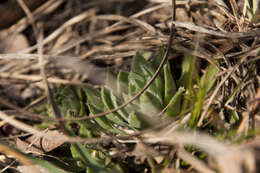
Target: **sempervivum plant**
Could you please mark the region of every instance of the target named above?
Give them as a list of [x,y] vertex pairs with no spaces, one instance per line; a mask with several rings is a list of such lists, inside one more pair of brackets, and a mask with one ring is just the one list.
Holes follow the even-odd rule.
[[[103,117],[95,118],[95,121],[103,128],[112,132],[120,133],[124,129],[129,128],[127,129],[139,130],[151,126],[163,117],[158,115],[167,105],[167,108],[164,114],[165,117],[175,117],[180,111],[182,94],[184,91],[184,87],[176,88],[176,84],[171,74],[171,70],[168,61],[159,75],[147,90],[137,99],[132,103],[116,112],[110,114]],[[155,72],[163,56],[163,51],[160,51],[158,55],[152,56],[148,52],[143,54],[137,53],[132,62],[131,72],[119,71],[118,75],[114,74],[111,70],[108,71],[106,79],[106,84],[102,87],[100,91],[89,86],[83,88],[87,96],[87,104],[91,114],[95,114],[110,110],[119,106],[130,99],[132,97],[145,86],[145,85]],[[145,59],[149,57],[149,61]]]
[[[116,112],[100,117],[96,117],[92,120],[78,121],[69,121],[66,125],[66,130],[70,135],[90,138],[99,137],[103,134],[125,134],[131,131],[138,131],[146,128],[153,127],[160,122],[179,117],[183,114],[188,112],[191,116],[189,123],[191,127],[196,125],[200,116],[203,105],[208,93],[216,81],[216,75],[218,71],[215,64],[211,64],[204,72],[201,78],[197,75],[195,67],[195,59],[190,56],[185,56],[183,60],[181,78],[176,82],[174,81],[169,62],[166,62],[158,77],[154,80],[150,87],[137,99],[130,104]],[[93,115],[113,109],[119,106],[127,101],[139,92],[152,77],[159,65],[163,57],[163,49],[159,53],[154,55],[149,52],[143,54],[137,53],[133,59],[130,72],[120,71],[117,75],[110,70],[108,70],[106,78],[106,84],[99,89],[93,87],[89,85],[82,87],[61,87],[56,94],[56,102],[65,118],[78,117],[83,116],[89,113]],[[70,148],[73,159],[77,164],[78,170],[73,172],[79,172],[87,170],[87,172],[109,172],[113,171],[120,172],[124,172],[122,168],[122,160],[112,156],[110,152],[113,145],[105,149],[97,145],[72,143]],[[145,166],[127,164],[127,169],[142,170]]]

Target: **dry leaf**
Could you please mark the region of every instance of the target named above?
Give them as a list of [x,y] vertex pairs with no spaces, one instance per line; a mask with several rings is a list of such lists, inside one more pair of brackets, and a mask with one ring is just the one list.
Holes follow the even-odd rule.
[[28,138],[24,141],[20,140],[19,137],[16,141],[16,144],[17,148],[26,153],[30,153],[41,154],[52,151],[53,150],[62,145],[66,140],[66,136],[62,133],[56,130],[48,130],[48,131],[44,133],[44,137],[40,138],[38,136],[40,135],[34,135]]

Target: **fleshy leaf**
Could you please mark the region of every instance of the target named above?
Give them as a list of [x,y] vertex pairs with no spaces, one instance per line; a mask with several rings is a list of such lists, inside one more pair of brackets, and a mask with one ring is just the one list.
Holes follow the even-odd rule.
[[136,53],[135,57],[133,59],[131,68],[131,72],[138,74],[142,76],[143,72],[142,70],[143,66],[146,66],[148,64],[146,60],[144,58],[140,53]]
[[130,120],[128,120],[131,127],[135,128],[140,130],[143,129],[150,127],[153,123],[152,121],[150,122],[149,122],[151,118],[139,112],[132,112],[131,114],[130,112],[129,119]]
[[182,72],[181,77],[178,82],[178,86],[181,87],[181,86],[186,88],[188,87],[190,78],[192,75],[190,74],[192,70],[192,64],[193,60],[192,59],[193,57],[189,55],[185,55],[184,59],[182,63]]
[[164,85],[163,80],[160,75],[158,76],[157,77],[154,82],[155,82],[155,83],[157,90],[157,95],[158,95],[160,99],[162,104],[163,104],[164,94]]
[[165,63],[164,70],[164,78],[165,86],[164,84],[165,90],[165,94],[164,92],[165,96],[164,98],[165,100],[165,105],[169,105],[168,104],[173,96],[176,92],[176,84],[171,74],[170,66],[168,62],[166,65]]
[[96,108],[97,109],[102,111],[104,110],[104,106],[102,102],[100,92],[96,89],[92,88],[94,87],[87,86],[83,86],[85,87],[82,87],[84,91],[87,96],[88,102],[88,104],[90,104]]
[[145,59],[147,60],[152,54],[152,52],[148,51],[146,53],[145,51],[142,55],[144,58]]
[[[119,101],[121,100],[112,94],[114,93],[110,93],[112,103],[114,107],[117,107],[121,105],[122,103],[122,101]],[[120,116],[126,121],[128,121],[128,114],[126,110],[124,109],[126,108],[124,108],[120,109],[119,111],[117,111]]]
[[[129,80],[128,93],[129,97],[131,97],[137,94],[138,92],[139,91],[144,87],[145,83],[144,77],[141,76],[136,73],[132,72],[130,72],[129,76]],[[137,104],[138,104],[138,100],[135,100],[134,103]]]
[[182,95],[185,90],[183,87],[180,87],[176,93],[172,98],[169,103],[166,113],[166,117],[174,117],[180,113],[181,109],[181,103]]
[[[105,116],[101,116],[103,117],[96,117],[94,120],[104,129],[108,131],[116,133],[120,133],[120,131],[115,128],[114,127],[111,123]],[[88,103],[88,107],[91,113],[93,114],[97,114],[103,112],[101,111],[96,109],[93,105],[89,104]]]
[[145,85],[147,78],[151,77],[154,74],[155,70],[152,66],[152,65],[148,63],[140,53],[137,53],[133,60],[131,68],[131,70],[129,78],[129,83],[136,83],[137,85],[136,87],[140,90]]
[[[139,107],[140,103],[139,105],[140,102],[139,99],[137,99],[132,102],[132,103],[125,107],[125,109],[128,113],[133,112],[130,110],[134,110],[132,109],[137,110],[139,109]],[[123,93],[122,95],[124,102],[126,102],[133,96],[128,95]]]
[[[71,146],[71,153],[74,159],[79,161],[79,166],[83,167],[84,165],[90,169],[95,172],[101,173],[105,173],[107,172],[104,166],[104,164],[100,164],[97,160],[96,158],[92,157],[91,152],[91,150],[86,148],[86,147],[79,143],[72,143]],[[75,136],[71,129],[70,128],[66,128],[67,133],[71,136]]]
[[120,71],[117,78],[117,85],[118,93],[128,93],[128,85],[129,81],[128,80],[129,74],[128,72]]
[[[160,91],[163,89],[161,89],[163,86],[163,84],[161,80],[159,80],[161,79],[157,77],[153,83],[151,84],[147,90],[148,91],[152,94],[154,95],[154,97],[158,99],[158,100],[161,104],[162,106],[163,102],[163,98],[162,93],[164,92]],[[145,83],[149,81],[153,74],[151,74],[147,79],[147,81]],[[144,73],[147,73],[147,69],[144,68]],[[158,88],[156,84],[158,84],[159,88]]]
[[157,114],[162,110],[162,105],[154,95],[147,91],[143,93],[140,98],[140,102],[141,112],[148,116],[153,117]]
[[144,87],[146,81],[143,76],[140,75],[136,73],[132,72],[130,72],[129,77],[130,82],[128,83],[134,86],[135,90],[129,90],[129,93],[132,94],[137,92]]
[[165,52],[163,48],[161,47],[158,53],[153,55],[152,57],[152,61],[151,61],[155,69],[156,67],[156,70],[159,66],[164,56],[164,52]]
[[110,69],[108,69],[106,75],[106,87],[114,93],[117,94],[117,75]]
[[[101,97],[102,101],[105,106],[106,110],[109,110],[114,109],[113,103],[112,102],[110,98],[110,93],[107,89],[103,87],[101,90]],[[123,126],[127,126],[127,125],[120,116],[117,112],[113,112],[115,113],[111,113],[105,116],[109,119],[109,120],[115,123]]]
[[[56,103],[59,107],[60,110],[63,115],[68,116],[71,114],[76,115],[78,115],[81,109],[81,105],[80,100],[77,94],[76,89],[75,89],[72,87],[64,86],[66,87],[61,87],[57,93],[56,92],[55,99]],[[71,113],[68,113],[69,112]]]
[[[155,80],[156,87],[162,99],[164,99],[164,82],[163,71],[161,70],[159,74]],[[153,55],[151,59],[151,63],[155,70],[156,69],[159,67],[159,66],[164,56],[164,52],[165,52],[163,48],[160,48],[159,52]]]

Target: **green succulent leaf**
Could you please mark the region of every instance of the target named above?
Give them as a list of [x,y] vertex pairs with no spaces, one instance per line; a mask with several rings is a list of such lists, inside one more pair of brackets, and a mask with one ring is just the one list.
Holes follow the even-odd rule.
[[75,122],[79,125],[80,129],[79,127],[79,136],[82,137],[92,138],[93,137],[99,137],[100,135],[100,133],[103,129],[96,123],[92,121],[77,121],[79,122]]
[[[78,160],[78,166],[83,167],[88,167],[91,171],[99,173],[106,173],[107,171],[104,166],[104,164],[99,163],[96,158],[93,158],[91,154],[91,150],[86,148],[85,146],[79,143],[73,143],[75,144],[71,144],[71,151],[72,155],[75,160]],[[70,132],[72,133],[71,130]]]
[[180,87],[176,93],[172,98],[169,103],[168,107],[165,114],[166,114],[166,117],[174,117],[178,115],[180,113],[181,109],[181,103],[182,95],[185,90],[183,87]]
[[[153,66],[153,64],[146,61],[143,56],[138,53],[137,53],[133,60],[131,71],[129,77],[129,93],[132,95],[134,95],[144,87],[148,80],[152,77],[156,70]],[[163,103],[163,92],[164,94],[163,79],[160,77],[162,76],[158,76],[148,89],[158,100],[162,105]]]
[[143,93],[140,98],[140,104],[141,112],[148,116],[153,117],[157,115],[162,109],[162,105],[155,96],[148,91],[147,91]]
[[136,73],[131,71],[129,75],[129,94],[133,94],[131,95],[135,94],[145,86],[146,81],[144,77]]
[[76,90],[77,96],[79,100],[80,107],[79,111],[77,115],[79,116],[83,116],[86,115],[86,104],[85,106],[86,99],[86,95],[85,95],[83,90],[81,89],[83,88],[77,88]]
[[178,82],[178,86],[180,87],[183,86],[184,88],[188,88],[189,86],[192,75],[191,72],[192,74],[193,64],[193,57],[189,55],[185,55],[184,59],[182,63],[182,72],[181,77]]
[[[109,90],[104,87],[101,90],[101,97],[102,101],[105,106],[105,110],[110,110],[115,108],[111,100],[110,94]],[[119,124],[117,125],[127,126],[127,125],[120,116],[117,112],[113,112],[115,113],[111,113],[106,116],[108,119],[114,123]]]
[[78,97],[80,101],[85,101],[86,97],[86,95],[85,95],[83,90],[81,89],[83,88],[77,87],[76,89],[77,97]]
[[[160,94],[161,98],[164,99],[164,76],[163,71],[160,71],[159,75],[157,77],[154,82],[155,82],[157,90],[158,90],[158,94]],[[157,54],[153,55],[151,59],[151,63],[154,68],[154,69],[158,69],[159,66],[163,58],[164,54],[164,52],[165,52],[163,48],[160,48],[159,52]]]
[[143,72],[143,68],[145,65],[148,69],[149,68],[148,65],[149,67],[148,63],[140,53],[136,53],[135,57],[133,59],[131,68],[131,72],[132,72],[144,77]]
[[[88,99],[88,103],[87,105],[91,113],[91,114],[96,115],[94,114],[103,113],[101,112],[105,111],[105,106],[102,101],[101,95],[99,91],[89,86],[82,87],[86,94]],[[121,132],[115,128],[114,127],[111,123],[107,118],[108,117],[103,116],[101,117],[99,117],[95,118],[95,120],[102,128],[107,130],[111,132],[117,133]]]
[[152,52],[148,51],[145,52],[141,55],[143,56],[145,60],[149,59],[150,56],[151,58]]
[[162,104],[163,104],[164,94],[164,85],[163,78],[160,77],[162,76],[158,76],[155,80],[155,82],[154,80],[157,90],[157,92],[156,92],[160,99]]
[[96,89],[92,88],[94,87],[87,86],[82,87],[83,90],[87,96],[88,102],[88,104],[90,104],[97,109],[103,111],[104,109],[104,104],[102,103],[101,96],[100,92]]
[[66,116],[66,117],[72,115],[77,115],[80,113],[81,109],[81,105],[79,97],[78,97],[76,89],[72,87],[62,86],[58,91],[55,96],[55,100],[62,114]]
[[169,105],[168,104],[173,96],[176,92],[176,84],[171,74],[171,71],[169,63],[165,64],[163,71],[164,69],[164,78],[165,86],[164,84],[165,90],[165,95],[164,97],[165,101],[165,105]]
[[[121,133],[121,131],[120,131],[113,126],[111,122],[106,118],[108,117],[103,116],[101,117],[96,117],[94,120],[104,129],[110,132],[117,133]],[[97,114],[102,112],[104,111],[97,110],[92,104],[88,104],[88,107],[91,113],[93,114]]]
[[[165,51],[164,48],[160,47],[159,51],[157,52],[159,53],[154,54],[151,59],[153,60],[151,62],[155,69],[157,69],[162,61],[162,60],[164,56]],[[163,73],[160,74],[163,75]]]
[[151,127],[154,122],[152,120],[151,122],[151,117],[149,117],[139,112],[131,112],[129,116],[129,120],[128,120],[131,127],[135,128],[139,130],[144,129],[150,127]]
[[[163,104],[163,96],[162,92],[163,94],[162,87],[163,89],[163,84],[162,80],[159,80],[159,78],[156,78],[154,82],[151,84],[147,90],[148,91],[156,97],[160,103],[161,104]],[[153,74],[151,74],[151,76],[150,74],[148,78],[147,76],[147,81],[144,83],[147,83],[150,78],[151,78]],[[144,68],[144,72],[145,74],[147,73],[147,69]]]
[[[114,93],[110,93],[111,99],[113,106],[114,107],[118,107],[122,104],[123,104],[121,100],[114,95],[112,94]],[[129,117],[128,113],[125,108],[120,109],[119,111],[117,111],[120,116],[126,121],[128,121],[128,115]]]
[[[136,111],[140,109],[139,99],[134,100],[131,104],[129,104],[124,108],[127,112],[128,113],[132,112],[132,110],[136,110]],[[124,102],[126,102],[133,96],[129,95],[123,93],[122,95]]]
[[[93,146],[80,144],[81,143],[72,143],[70,149],[71,149],[71,153],[74,159],[77,160],[78,166],[86,169],[88,173],[90,172],[97,173],[103,173],[116,171],[117,172],[123,172],[122,169],[119,164],[115,164],[112,162],[111,162],[108,164],[106,164],[106,159],[111,160],[109,157],[102,152],[93,148]],[[74,136],[75,136],[71,129],[69,128],[71,127],[66,127],[66,130],[69,135]]]
[[130,124],[130,126],[134,128],[141,129],[143,125],[142,126],[142,121],[137,117],[139,116],[136,116],[135,112],[132,112],[129,116],[129,120],[128,120]]
[[117,78],[117,85],[118,93],[128,93],[128,86],[129,80],[128,82],[129,74],[128,72],[120,71]]
[[117,94],[117,76],[110,68],[107,70],[106,77],[106,87],[111,91],[116,94]]

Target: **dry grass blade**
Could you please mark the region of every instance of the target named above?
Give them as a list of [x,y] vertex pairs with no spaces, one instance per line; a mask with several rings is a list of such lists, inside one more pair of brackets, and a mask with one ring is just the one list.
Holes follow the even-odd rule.
[[[53,11],[58,7],[65,1],[63,0],[49,0],[42,5],[32,12],[32,15],[36,20],[43,16],[45,14],[47,14]],[[21,19],[7,30],[11,33],[16,33],[24,31],[24,29],[28,26],[29,22],[28,22],[30,19],[26,17],[25,17]]]
[[[90,18],[95,13],[95,9],[91,9],[91,10],[85,12],[77,16],[76,16],[65,23],[59,28],[56,30],[51,34],[43,40],[43,46],[47,44],[52,41],[52,40],[56,38],[61,34],[63,33],[66,28],[71,26],[86,19],[86,18]],[[33,51],[40,45],[37,45],[33,46],[27,49],[22,51],[21,53],[28,53]]]
[[[73,43],[73,42],[68,45],[64,46],[64,48],[61,48],[55,52],[53,53],[56,55],[60,54],[82,43],[88,41],[101,37],[105,35],[113,32],[122,30],[131,27],[122,25],[123,22],[119,21],[122,20],[122,19],[129,23],[133,23],[135,25],[140,26],[140,24],[142,28],[142,21],[138,20],[139,22],[140,23],[132,21],[132,19],[135,19],[148,14],[156,11],[169,5],[162,4],[162,5],[155,6],[142,11],[130,16],[129,19],[124,17],[120,16],[121,18],[120,20],[114,24],[106,28],[105,29],[92,34],[91,36],[88,34],[82,38],[81,38]],[[151,25],[147,25],[149,31],[149,29],[153,31],[154,31],[153,27]],[[146,28],[145,25],[144,28]],[[104,59],[106,58],[101,58]]]
[[47,62],[45,61],[44,60],[42,54],[43,56],[43,32],[44,31],[40,30],[39,37],[37,40],[38,48],[39,59],[40,73],[43,80],[43,82],[45,89],[46,94],[49,101],[52,107],[52,109],[56,118],[57,118],[60,125],[60,127],[64,132],[65,130],[65,126],[64,122],[60,121],[63,117],[60,111],[55,102],[54,95],[51,89],[50,89],[48,81],[46,75],[45,67]]
[[189,162],[194,168],[203,173],[215,173],[215,171],[211,170],[208,166],[194,156],[192,155],[188,152],[183,149],[179,149],[178,152],[178,156],[182,159]]
[[22,8],[25,13],[26,14],[28,18],[30,23],[32,24],[33,30],[35,37],[37,37],[37,32],[35,24],[35,20],[33,15],[30,10],[26,5],[23,0],[17,0],[17,1]]
[[236,146],[229,146],[221,143],[215,139],[207,135],[198,133],[178,132],[168,133],[164,131],[158,132],[153,131],[152,133],[143,134],[141,137],[144,142],[153,144],[158,143],[168,144],[173,145],[179,144],[186,145],[191,145],[196,147],[209,154],[215,161],[218,167],[222,173],[243,173],[244,168],[248,173],[252,173],[256,171],[256,166],[255,157],[252,150],[247,148],[242,149]]
[[[29,75],[17,74],[2,72],[0,74],[1,79],[2,78],[11,79],[15,79],[28,81],[35,82],[40,82],[42,79],[40,75]],[[75,82],[67,80],[56,78],[51,77],[47,80],[50,80],[48,81],[52,83],[63,84],[76,84],[80,85],[83,83],[79,82]]]
[[134,25],[138,26],[142,28],[146,31],[152,33],[150,34],[154,34],[156,33],[156,29],[152,26],[147,23],[144,22],[140,20],[132,18],[127,18],[122,16],[114,15],[105,15],[101,16],[95,16],[96,19],[108,20],[112,20],[121,21],[133,24]]
[[19,112],[23,114],[24,115],[17,115],[23,118],[32,120],[37,121],[39,121],[43,118],[41,117],[36,114],[32,113],[20,108],[19,107],[14,105],[6,100],[0,96],[0,103],[7,106],[8,107],[14,109],[12,110],[17,110]]
[[31,126],[28,125],[18,120],[17,120],[10,116],[6,114],[2,111],[0,111],[0,118],[11,125],[26,132],[27,132],[34,134],[39,133],[41,132]]
[[[16,152],[15,151],[10,149],[9,147],[2,143],[0,143],[0,152],[3,153],[8,154],[6,155],[11,155],[16,158],[24,164],[27,165],[32,164],[32,162],[25,157],[20,153]],[[34,171],[38,172],[37,170]]]
[[[85,61],[78,59],[75,58],[77,57],[65,56],[43,55],[42,55],[44,59],[45,60],[50,64],[54,64],[57,66],[55,67],[71,69],[78,73],[82,75],[87,75],[88,79],[94,83],[99,84],[103,83],[103,81],[105,74],[105,69],[103,68],[98,67],[86,60]],[[41,76],[37,75],[30,75],[15,73],[5,72],[1,72],[0,70],[0,77],[5,78],[10,78],[22,80],[26,80],[36,83],[34,82],[39,82],[42,80]],[[0,54],[0,59],[7,60],[37,60],[41,56],[38,54]],[[48,77],[48,80],[50,83],[63,84],[83,85],[83,83],[76,81],[70,81],[65,79],[61,79],[54,77]],[[95,76],[95,74],[99,74],[99,77]]]
[[259,87],[254,99],[250,102],[248,106],[249,114],[250,116],[254,116],[258,110],[259,109],[260,101],[260,87]]
[[218,31],[211,30],[201,26],[195,25],[194,23],[188,22],[182,22],[174,21],[173,23],[178,27],[180,27],[188,29],[192,31],[197,31],[195,32],[207,34],[220,37],[231,38],[240,38],[253,37],[257,37],[260,33],[260,29],[253,30],[246,32],[234,32],[226,33]]

